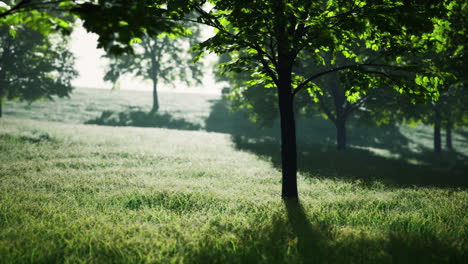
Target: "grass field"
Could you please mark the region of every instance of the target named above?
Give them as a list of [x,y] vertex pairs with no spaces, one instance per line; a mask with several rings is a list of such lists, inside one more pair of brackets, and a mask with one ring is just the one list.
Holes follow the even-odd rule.
[[[124,111],[132,107],[149,111],[152,103],[152,96],[150,92],[144,91],[115,90],[103,89],[87,89],[83,88],[74,90],[70,98],[57,98],[53,101],[47,100],[36,102],[32,104],[25,102],[6,102],[4,109],[4,115],[12,117],[46,121],[50,121],[81,124],[89,120],[100,116],[103,111],[113,111],[117,112]],[[196,124],[202,125],[205,119],[209,114],[210,110],[211,100],[219,99],[219,95],[201,94],[185,94],[165,92],[160,92],[161,111],[171,113],[174,117],[187,119]]]
[[[426,159],[433,166],[415,165],[399,159],[387,159],[356,147],[345,156],[313,142],[301,148],[299,184],[301,204],[285,203],[280,199],[281,174],[278,169],[277,142],[270,142],[254,133],[243,134],[230,125],[216,127],[218,114],[227,115],[216,107],[217,97],[208,95],[200,96],[161,95],[162,110],[200,126],[200,132],[159,128],[113,127],[80,124],[98,117],[104,110],[123,111],[130,106],[143,105],[143,109],[149,109],[148,97],[143,94],[122,91],[105,100],[101,90],[78,90],[70,100],[35,104],[29,107],[21,103],[9,103],[5,108],[6,118],[0,119],[0,263],[50,263],[55,262],[78,263],[466,263],[468,259],[468,192],[463,181],[466,177],[466,157],[462,152],[437,158],[453,163],[437,162],[436,158]],[[406,143],[428,148],[424,142],[430,134],[425,127],[418,127],[415,134],[408,131],[401,132]],[[456,148],[463,150],[465,142],[462,132],[456,135]],[[425,160],[415,151],[410,153],[399,151],[411,159]],[[95,110],[84,111],[92,103]],[[43,120],[64,121],[68,123],[48,122]],[[427,178],[443,180],[426,182]]]

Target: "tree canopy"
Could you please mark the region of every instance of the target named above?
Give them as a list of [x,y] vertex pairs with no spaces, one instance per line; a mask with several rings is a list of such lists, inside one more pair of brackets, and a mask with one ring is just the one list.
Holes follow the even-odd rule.
[[55,95],[61,97],[68,96],[72,89],[71,80],[78,75],[74,68],[74,56],[68,49],[68,38],[56,35],[50,35],[46,37],[39,32],[26,27],[18,27],[13,36],[8,33],[9,27],[2,24],[0,31],[0,105],[5,100],[23,100],[31,102],[44,97],[51,99]]

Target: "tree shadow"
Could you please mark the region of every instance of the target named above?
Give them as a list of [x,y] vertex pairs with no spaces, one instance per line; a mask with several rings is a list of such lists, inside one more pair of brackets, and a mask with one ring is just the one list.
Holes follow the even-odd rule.
[[[421,164],[419,165],[407,163],[405,160],[384,158],[366,150],[360,149],[349,149],[346,151],[338,151],[334,149],[323,145],[313,144],[300,144],[298,147],[298,170],[303,173],[312,177],[322,177],[349,180],[361,180],[367,183],[372,183],[376,181],[380,181],[385,184],[399,186],[426,186],[449,187],[468,187],[468,182],[465,174],[468,169],[468,165],[465,159],[459,157],[452,162],[445,162],[451,158],[441,158],[440,156],[430,153],[426,155],[426,160],[434,160],[430,165]],[[232,136],[232,140],[234,144],[235,148],[253,153],[270,161],[276,169],[281,167],[280,144],[278,140],[267,138],[262,138],[256,139],[243,136]],[[448,153],[445,155],[453,155]]]
[[331,257],[327,254],[329,251],[327,241],[331,239],[332,236],[330,232],[330,228],[326,225],[314,225],[310,222],[302,205],[299,200],[291,199],[283,200],[287,213],[287,220],[294,234],[297,238],[297,249],[303,263],[324,263]]
[[[242,109],[234,111],[230,111],[229,106],[229,100],[224,99],[218,100],[211,100],[212,105],[210,114],[206,120],[206,130],[215,132],[226,133],[237,136],[262,137],[280,138],[280,129],[279,121],[275,120],[270,124],[262,126],[257,123],[248,120],[246,111]],[[378,127],[374,127],[360,123],[354,116],[347,124],[348,139],[349,145],[386,149],[393,152],[408,151],[411,141],[401,133],[397,124],[389,124]],[[298,143],[317,143],[332,147],[336,146],[336,130],[332,122],[317,116],[310,117],[298,115],[296,122],[297,136]]]
[[230,229],[231,226],[219,224],[211,227],[210,233],[219,234],[227,233],[238,239],[234,243],[230,240],[219,240],[207,239],[195,252],[189,252],[185,258],[194,263],[334,263],[463,263],[467,255],[453,239],[434,235],[437,230],[418,233],[394,230],[364,230],[365,227],[345,226],[339,226],[328,223],[326,212],[322,212],[322,221],[317,218],[317,212],[308,215],[302,204],[297,200],[284,201],[284,211],[272,212],[271,218],[260,218],[259,222],[247,225],[242,228]]
[[112,126],[124,126],[147,127],[153,127],[186,130],[200,130],[202,127],[182,119],[175,118],[168,113],[156,113],[146,112],[134,107],[130,107],[126,110],[121,112],[113,111],[105,111],[97,118],[86,121],[85,124],[90,124]]
[[[402,134],[397,124],[390,124],[379,127],[373,127],[365,126],[353,120],[348,124],[350,148],[345,151],[335,151],[335,130],[330,121],[317,118],[298,119],[298,168],[300,172],[315,177],[321,177],[358,180],[366,182],[382,181],[387,184],[403,186],[413,186],[464,187],[468,186],[468,180],[464,175],[468,169],[468,159],[464,155],[454,152],[448,152],[440,154],[434,154],[430,148],[417,144]],[[228,100],[217,100],[213,102],[211,112],[206,121],[206,130],[211,131],[231,134],[231,138],[235,148],[253,153],[270,161],[277,168],[281,168],[279,127],[276,121],[271,128],[263,128],[247,119],[242,111],[230,112]]]

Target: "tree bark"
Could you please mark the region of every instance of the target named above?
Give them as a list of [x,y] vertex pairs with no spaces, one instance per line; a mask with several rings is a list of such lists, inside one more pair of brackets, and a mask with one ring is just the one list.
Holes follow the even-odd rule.
[[336,128],[336,134],[337,146],[337,150],[345,150],[347,146],[347,142],[346,125],[346,119],[343,117],[338,117],[336,120],[335,124]]
[[434,129],[434,152],[436,153],[440,153],[442,152],[441,143],[441,120],[440,111],[436,105],[434,112],[435,110]]
[[297,180],[297,156],[296,127],[294,109],[294,96],[292,88],[292,60],[288,53],[280,47],[278,59],[279,64],[278,69],[278,98],[280,115],[281,133],[281,147],[282,169],[282,195],[283,199],[298,199]]
[[337,150],[345,150],[346,148],[347,140],[346,136],[347,102],[346,98],[345,91],[341,85],[340,80],[340,76],[338,72],[331,73],[330,86],[331,86],[330,90],[333,97],[336,118],[334,123],[336,127],[336,138]]
[[448,123],[446,126],[446,146],[447,150],[452,151],[453,151],[452,136],[452,127],[451,123]]
[[[294,34],[295,22],[291,20],[292,25],[287,25],[287,21],[283,19],[285,2],[283,1],[275,1],[274,10],[275,15],[274,20],[274,27],[277,43],[277,50],[278,54],[276,64],[279,111],[280,111],[281,137],[282,178],[282,198],[286,200],[298,200],[297,179],[297,160],[296,137],[296,128],[294,112],[294,95],[292,85],[292,71],[295,54],[292,48],[291,38]],[[263,63],[265,67],[269,68],[267,63]]]
[[147,39],[149,40],[145,40],[144,45],[145,50],[151,57],[151,67],[148,73],[151,78],[153,85],[153,104],[152,108],[151,113],[156,113],[159,109],[159,104],[158,93],[157,89],[160,67],[160,61],[162,53],[162,48],[156,39],[152,44],[151,40]]
[[296,137],[296,132],[294,110],[293,106],[294,104],[293,96],[291,92],[291,83],[288,84],[283,84],[287,87],[278,86],[279,94],[279,100],[281,131],[281,146],[282,168],[282,197],[289,199],[298,199],[297,180],[297,160]]

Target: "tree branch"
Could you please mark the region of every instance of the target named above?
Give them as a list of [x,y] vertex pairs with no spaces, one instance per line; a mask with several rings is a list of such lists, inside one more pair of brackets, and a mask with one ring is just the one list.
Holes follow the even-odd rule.
[[310,82],[318,78],[331,73],[343,70],[350,69],[357,69],[357,70],[371,74],[375,74],[382,75],[390,79],[392,79],[392,77],[386,73],[381,71],[372,70],[368,70],[363,67],[376,67],[391,68],[397,70],[403,70],[409,68],[407,67],[398,66],[383,64],[368,64],[364,63],[366,64],[359,64],[347,65],[338,67],[321,72],[315,74],[311,76],[297,86],[293,93],[295,95],[301,90]]

